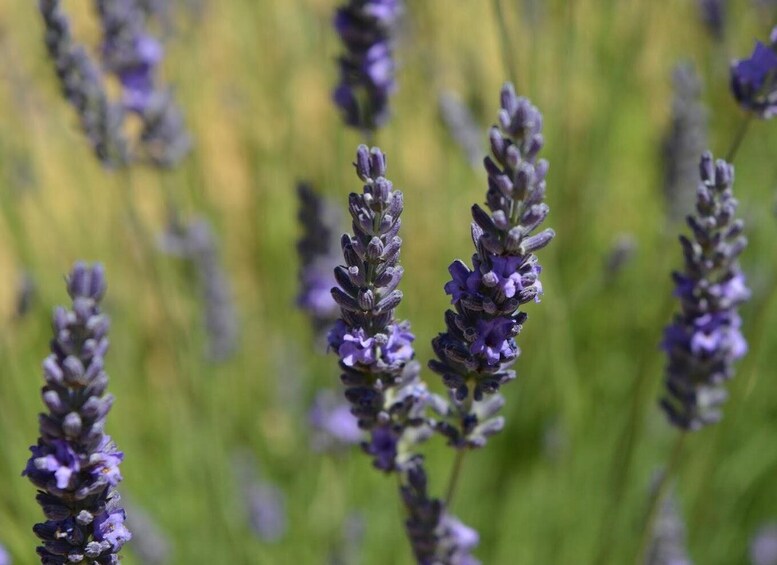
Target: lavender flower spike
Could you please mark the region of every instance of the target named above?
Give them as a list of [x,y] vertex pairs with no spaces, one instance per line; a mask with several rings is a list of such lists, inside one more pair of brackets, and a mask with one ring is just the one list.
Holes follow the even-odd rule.
[[402,0],[350,0],[346,4],[337,9],[334,20],[334,26],[346,47],[346,52],[339,58],[340,82],[333,94],[334,101],[341,110],[346,124],[352,127],[370,131],[382,125],[389,117],[388,99],[395,89],[394,74],[395,67],[392,43],[396,25],[403,11]]
[[143,123],[140,135],[140,144],[150,162],[157,167],[172,167],[185,156],[190,147],[190,141],[179,110],[175,104],[169,91],[160,88],[156,70],[164,57],[161,43],[149,34],[146,28],[146,11],[142,3],[137,0],[126,0],[119,2],[104,0],[96,0],[95,4],[103,30],[102,52],[104,65],[108,71],[115,75],[122,86],[123,104],[126,110],[139,115]]
[[297,306],[307,314],[317,335],[325,335],[339,317],[340,311],[339,307],[332,297],[331,289],[335,282],[333,270],[339,263],[338,255],[339,251],[338,241],[336,235],[339,231],[340,217],[326,200],[317,194],[309,184],[302,182],[297,186],[299,204],[298,219],[303,231],[301,238],[297,241],[297,249],[300,261],[299,276],[299,292],[297,298]]
[[734,376],[733,363],[745,354],[747,346],[740,330],[741,321],[736,308],[751,296],[737,259],[747,243],[743,233],[744,223],[734,218],[737,203],[732,194],[734,167],[723,160],[714,161],[709,151],[702,156],[700,164],[701,181],[697,190],[696,215],[688,215],[687,222],[693,233],[693,240],[681,235],[685,264],[683,271],[674,273],[675,293],[681,301],[681,311],[666,329],[662,346],[668,356],[666,375],[667,394],[660,403],[672,424],[684,430],[696,430],[721,418],[720,407],[727,397],[724,382]]
[[513,379],[516,375],[509,369],[520,353],[515,340],[527,316],[519,307],[527,302],[538,301],[543,291],[539,276],[541,270],[534,252],[546,246],[555,235],[551,228],[535,233],[550,210],[544,202],[548,162],[536,158],[543,144],[541,113],[526,99],[517,96],[509,83],[502,88],[499,126],[491,127],[490,138],[493,157],[485,158],[489,187],[485,198],[490,214],[477,205],[473,206],[472,236],[476,251],[472,259],[472,268],[457,260],[448,267],[452,278],[445,286],[446,293],[451,295],[455,310],[447,311],[445,317],[447,329],[432,341],[437,358],[429,363],[430,368],[441,376],[445,385],[450,389],[455,410],[447,415],[449,421],[438,424],[438,428],[456,448],[483,446],[487,437],[502,429],[503,419],[494,416],[504,402],[496,392],[501,385]]
[[56,309],[53,319],[54,338],[51,343],[52,354],[43,362],[45,382],[41,395],[49,411],[40,415],[40,436],[37,445],[30,447],[32,454],[23,473],[39,489],[37,499],[48,519],[32,528],[43,544],[36,549],[43,564],[83,563],[115,564],[119,562],[118,552],[131,535],[124,525],[125,514],[115,487],[122,480],[118,467],[124,457],[104,431],[105,419],[113,403],[113,397],[105,392],[108,382],[103,360],[108,347],[108,319],[98,308],[106,288],[103,268],[99,265],[89,266],[77,262],[67,280],[68,291],[73,301],[72,310]]
[[59,0],[39,0],[39,7],[45,26],[45,41],[49,55],[54,65],[64,96],[76,110],[79,116],[82,128],[100,162],[105,166],[111,168],[126,164],[128,157],[127,145],[121,131],[123,117],[121,109],[110,103],[103,84],[101,74],[83,48],[75,43],[71,35],[69,22],[61,7]]
[[358,148],[355,163],[357,174],[364,183],[363,193],[350,193],[349,205],[354,235],[343,235],[341,243],[346,265],[335,268],[335,278],[338,285],[332,289],[332,296],[341,308],[341,316],[329,334],[329,347],[338,353],[346,397],[361,428],[371,432],[371,441],[363,446],[373,457],[376,468],[389,472],[401,466],[405,448],[426,436],[427,421],[423,414],[427,405],[439,404],[440,399],[430,394],[420,379],[420,367],[414,362],[413,337],[407,322],[398,322],[394,317],[394,310],[400,303],[403,294],[397,289],[404,271],[398,263],[402,240],[398,237],[403,207],[402,193],[393,189],[392,183],[386,179],[386,157],[378,148],[369,149],[363,145]]
[[758,41],[751,56],[747,59],[735,60],[731,66],[731,86],[735,99],[746,110],[763,119],[767,119],[777,116],[777,26],[771,32],[769,46]]

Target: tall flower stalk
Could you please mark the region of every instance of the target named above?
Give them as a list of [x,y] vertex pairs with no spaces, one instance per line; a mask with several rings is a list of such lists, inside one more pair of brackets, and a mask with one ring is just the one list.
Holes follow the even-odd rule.
[[471,268],[462,261],[455,261],[448,267],[452,278],[445,286],[446,293],[451,295],[454,308],[445,313],[446,330],[432,341],[436,358],[428,366],[440,376],[450,391],[451,404],[445,419],[437,424],[437,429],[448,437],[450,445],[460,450],[485,446],[488,437],[503,429],[504,419],[495,415],[505,402],[497,390],[516,376],[510,368],[521,353],[515,340],[528,316],[520,307],[529,302],[539,301],[543,288],[539,278],[541,268],[534,252],[546,246],[555,235],[552,229],[537,231],[549,212],[544,200],[548,163],[537,156],[543,145],[541,113],[526,99],[518,96],[509,82],[502,89],[498,126],[491,127],[490,136],[492,156],[485,159],[489,187],[486,196],[487,212],[477,204],[473,206],[472,237],[475,247]]
[[371,133],[386,122],[390,116],[389,99],[395,88],[395,63],[393,53],[393,46],[397,25],[404,9],[402,0],[349,0],[336,10],[334,21],[334,26],[345,47],[345,51],[338,59],[340,75],[340,80],[333,94],[334,101],[341,111],[346,125]]
[[124,457],[104,430],[106,417],[113,403],[114,397],[106,392],[108,378],[104,368],[104,356],[108,348],[108,319],[99,309],[106,287],[103,267],[77,263],[67,279],[67,290],[73,301],[72,309],[57,308],[53,317],[54,338],[51,343],[51,354],[43,363],[45,383],[41,394],[48,411],[39,415],[40,437],[23,472],[38,489],[37,500],[44,512],[47,521],[35,525],[33,531],[43,541],[37,550],[43,564],[86,563],[113,564],[119,561],[118,552],[131,535],[124,525],[125,516],[116,487],[122,478],[118,467]]
[[403,205],[403,196],[386,177],[386,157],[378,148],[369,149],[363,145],[358,148],[355,165],[357,174],[364,184],[362,194],[350,193],[349,202],[353,233],[342,236],[341,245],[345,264],[334,269],[337,286],[332,289],[332,296],[341,308],[341,316],[329,334],[329,345],[338,355],[346,397],[361,429],[370,433],[370,439],[361,445],[377,469],[397,476],[406,513],[405,526],[416,561],[424,565],[440,563],[476,563],[468,554],[477,541],[476,534],[448,515],[444,502],[429,495],[423,456],[417,453],[416,446],[431,434],[433,425],[424,412],[429,405],[439,412],[446,412],[445,402],[430,393],[420,377],[420,365],[414,361],[413,336],[408,323],[395,319],[395,309],[403,298],[398,286],[403,274],[399,261],[401,242],[399,235]]

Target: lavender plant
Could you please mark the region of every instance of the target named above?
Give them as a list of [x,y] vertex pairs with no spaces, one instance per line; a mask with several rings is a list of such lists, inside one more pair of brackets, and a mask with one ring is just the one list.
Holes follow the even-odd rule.
[[698,157],[704,150],[707,144],[707,111],[701,100],[701,80],[691,62],[684,62],[675,66],[672,75],[673,93],[670,125],[663,142],[664,192],[668,218],[674,222],[684,218],[688,210],[692,208],[695,194],[693,190],[698,178]]
[[753,565],[777,565],[777,523],[770,523],[761,526],[751,540],[750,549],[750,560]]
[[402,0],[350,0],[336,10],[334,26],[345,46],[345,53],[339,57],[340,81],[333,94],[334,101],[341,111],[346,125],[366,131],[373,131],[385,123],[389,117],[389,99],[395,88],[394,74],[393,41],[398,21],[403,11]]
[[3,546],[4,545],[0,544],[0,565],[11,565],[12,563],[10,556]]
[[299,204],[298,219],[303,231],[301,238],[297,241],[297,249],[300,262],[298,275],[299,287],[297,298],[297,306],[306,313],[317,336],[326,335],[339,316],[339,307],[332,297],[331,289],[335,282],[333,272],[339,261],[337,257],[337,240],[336,233],[339,228],[340,218],[332,206],[316,193],[310,184],[302,182],[296,186]]
[[161,249],[168,253],[189,260],[196,270],[198,284],[202,296],[201,300],[204,312],[204,326],[207,339],[207,357],[213,361],[222,361],[230,357],[238,347],[239,335],[239,326],[237,316],[233,302],[230,281],[222,265],[217,241],[209,222],[203,218],[197,218],[183,226],[176,220],[172,221],[160,242]]
[[777,116],[777,26],[772,30],[768,46],[758,41],[751,56],[745,59],[735,60],[731,66],[731,87],[735,98],[739,105],[749,113],[763,119],[767,119]]
[[110,102],[107,95],[101,74],[82,46],[76,44],[71,34],[69,21],[62,8],[59,0],[39,0],[39,8],[45,28],[45,42],[64,96],[75,109],[79,117],[81,125],[98,160],[105,166],[110,168],[124,166],[128,159],[128,146],[121,130],[123,115],[122,108]]
[[124,524],[125,516],[116,487],[122,478],[118,467],[124,457],[104,430],[106,417],[113,403],[113,396],[106,393],[108,378],[104,370],[104,356],[108,348],[108,319],[99,309],[106,287],[103,268],[98,264],[90,267],[83,263],[76,263],[67,279],[67,290],[73,301],[72,309],[57,308],[53,317],[54,338],[51,343],[51,354],[43,363],[45,382],[41,395],[49,412],[40,414],[40,437],[23,472],[38,489],[37,500],[44,512],[47,521],[35,525],[33,531],[43,541],[37,550],[43,564],[85,563],[118,564],[120,548],[132,537]]
[[471,268],[461,261],[454,261],[449,268],[452,279],[444,286],[456,309],[445,312],[446,330],[432,341],[436,358],[428,366],[441,376],[444,384],[450,389],[451,404],[445,420],[437,424],[437,429],[448,437],[450,444],[458,449],[482,447],[489,437],[502,429],[505,420],[495,415],[505,402],[498,393],[499,387],[516,377],[510,367],[521,353],[515,340],[528,316],[519,309],[523,304],[541,299],[542,287],[539,277],[541,268],[534,252],[546,246],[556,234],[549,228],[534,234],[548,214],[550,208],[544,203],[547,162],[536,158],[543,145],[541,113],[526,99],[518,96],[509,82],[502,88],[499,124],[490,130],[492,157],[484,159],[489,183],[486,200],[490,215],[477,204],[473,206],[472,238],[476,248]]
[[653,525],[652,538],[644,565],[693,565],[686,548],[686,528],[678,508],[679,504],[674,490],[671,490],[663,501],[657,520]]
[[737,258],[746,246],[743,221],[735,219],[737,203],[732,194],[734,167],[723,160],[713,161],[712,155],[707,151],[700,160],[700,183],[697,190],[696,215],[688,215],[687,222],[693,234],[692,240],[685,236],[680,236],[685,262],[683,272],[674,272],[675,292],[681,303],[681,311],[666,329],[662,345],[668,356],[666,375],[667,394],[661,401],[661,405],[672,424],[683,430],[695,430],[719,420],[722,416],[720,409],[727,396],[724,385],[734,374],[734,362],[745,354],[747,346],[740,330],[741,321],[736,308],[751,296]]
[[180,111],[176,105],[169,90],[161,89],[157,76],[158,68],[163,56],[163,48],[160,42],[149,34],[146,27],[146,9],[142,2],[135,0],[119,2],[107,0],[94,0],[103,31],[102,54],[104,67],[118,79],[122,87],[123,104],[126,110],[139,116],[142,122],[139,140],[141,149],[152,164],[159,167],[173,167],[188,153],[190,142]]
[[344,235],[341,242],[345,264],[334,269],[337,286],[332,289],[332,295],[341,308],[341,316],[329,334],[329,347],[338,354],[345,394],[361,428],[370,433],[370,441],[361,445],[377,469],[397,474],[406,511],[406,530],[417,562],[423,564],[464,562],[453,556],[468,554],[469,546],[460,546],[456,533],[462,530],[448,520],[444,502],[428,495],[423,456],[417,453],[416,446],[431,434],[432,426],[424,411],[430,405],[438,412],[445,412],[444,401],[430,393],[420,377],[420,365],[414,361],[413,337],[408,323],[397,321],[393,312],[403,298],[398,286],[404,272],[398,263],[401,245],[399,234],[404,198],[386,177],[386,157],[378,148],[369,149],[363,145],[358,148],[355,165],[357,173],[364,184],[362,194],[350,193],[349,208],[353,221],[353,235]]

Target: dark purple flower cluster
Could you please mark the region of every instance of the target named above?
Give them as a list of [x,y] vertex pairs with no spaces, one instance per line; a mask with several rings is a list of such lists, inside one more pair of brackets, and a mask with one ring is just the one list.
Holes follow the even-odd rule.
[[334,26],[346,47],[346,52],[339,58],[340,82],[333,93],[334,101],[341,110],[347,125],[365,130],[373,130],[385,123],[389,116],[389,98],[395,89],[395,66],[392,43],[397,23],[403,11],[402,0],[349,0],[347,4],[337,9],[334,20]]
[[668,356],[666,376],[667,394],[660,402],[671,423],[684,430],[695,430],[721,419],[720,407],[727,397],[723,384],[734,375],[733,363],[745,354],[747,346],[740,330],[741,321],[736,308],[751,296],[737,259],[747,243],[743,234],[743,222],[735,218],[737,203],[732,194],[734,167],[722,160],[715,161],[708,151],[701,157],[700,168],[701,182],[698,186],[696,214],[688,216],[687,221],[694,238],[680,237],[685,260],[684,270],[673,274],[676,287],[675,293],[681,301],[681,311],[666,329],[662,345]]
[[731,68],[731,85],[733,93],[737,101],[743,108],[761,118],[766,119],[777,116],[777,26],[771,32],[769,46],[758,41],[750,58],[733,61]]
[[699,7],[701,19],[710,34],[715,40],[719,41],[723,40],[725,34],[726,12],[726,0],[699,0]]
[[702,84],[693,64],[689,62],[684,62],[675,66],[672,75],[673,96],[669,129],[663,141],[664,191],[668,217],[673,221],[678,221],[684,218],[688,210],[692,207],[695,196],[694,190],[698,177],[698,157],[704,150],[707,145],[707,111],[701,100]]
[[405,524],[409,540],[417,562],[421,565],[447,564],[452,565],[479,565],[479,561],[472,556],[471,551],[479,544],[479,537],[476,531],[468,527],[446,511],[444,503],[440,500],[428,497],[427,476],[420,458],[414,458],[409,460],[402,470],[402,480],[400,490],[407,513]]
[[335,283],[333,271],[340,261],[337,256],[339,251],[336,233],[339,232],[340,217],[332,206],[316,193],[308,183],[300,182],[297,187],[299,204],[298,219],[302,229],[302,235],[297,244],[297,249],[300,260],[299,275],[299,292],[297,296],[297,306],[307,314],[317,334],[326,334],[340,315],[340,308],[332,297],[331,290]]
[[108,347],[107,333],[109,325],[107,317],[101,313],[99,305],[106,288],[103,268],[97,264],[91,268],[78,262],[67,279],[68,292],[73,301],[72,310],[56,309],[53,319],[54,338],[51,343],[52,354],[42,363],[46,383],[42,390],[42,398],[49,411],[40,415],[40,436],[37,445],[30,447],[32,454],[23,473],[39,490],[37,497],[48,521],[34,525],[34,531],[44,544],[36,548],[43,564],[88,563],[110,564],[119,563],[118,552],[131,535],[124,525],[125,514],[119,503],[120,499],[115,487],[122,480],[118,467],[124,457],[104,431],[105,419],[113,403],[113,396],[105,393],[108,382],[103,359]]
[[427,405],[437,401],[420,380],[420,369],[417,363],[412,363],[414,337],[407,322],[397,322],[394,317],[394,310],[400,303],[402,294],[397,288],[404,271],[398,263],[401,245],[399,234],[403,204],[402,193],[393,189],[392,183],[386,177],[386,157],[378,148],[369,149],[363,145],[358,148],[355,165],[358,176],[365,183],[361,194],[351,193],[349,197],[349,210],[352,217],[353,235],[343,235],[341,245],[346,265],[335,268],[336,287],[332,288],[332,296],[341,308],[341,317],[329,333],[329,345],[339,356],[346,396],[361,428],[371,432],[371,441],[363,446],[373,457],[376,468],[389,472],[401,465],[402,445],[419,441],[425,434],[427,421],[423,414]]
[[143,124],[140,136],[140,145],[146,156],[155,166],[172,167],[185,156],[190,147],[190,141],[184,127],[180,111],[174,102],[169,90],[161,89],[156,74],[163,55],[163,48],[160,42],[148,33],[146,26],[146,13],[142,4],[136,0],[127,0],[120,2],[105,0],[96,0],[96,5],[101,21],[103,33],[102,54],[105,68],[118,79],[122,87],[124,108],[140,116]]
[[69,22],[61,7],[59,0],[39,0],[39,7],[45,26],[45,41],[49,55],[53,62],[64,96],[77,112],[83,129],[97,158],[105,167],[118,167],[126,164],[128,157],[127,143],[121,132],[121,125],[123,118],[122,109],[109,101],[100,73],[84,49],[75,43],[71,34]]
[[501,92],[501,107],[498,126],[491,127],[490,138],[493,157],[486,157],[485,162],[489,187],[485,198],[491,215],[477,205],[473,206],[472,237],[476,248],[472,269],[459,260],[452,263],[449,269],[452,279],[445,286],[446,293],[451,295],[455,310],[447,311],[445,317],[447,329],[432,341],[437,360],[430,361],[429,368],[441,375],[454,401],[453,424],[443,422],[437,427],[458,447],[484,445],[486,434],[501,430],[501,418],[486,424],[484,418],[491,419],[501,404],[501,399],[483,399],[488,395],[494,395],[501,386],[516,376],[509,368],[520,353],[515,338],[527,316],[517,309],[524,303],[539,300],[542,290],[539,275],[541,270],[534,252],[546,246],[555,235],[550,228],[534,234],[550,211],[544,201],[548,162],[536,158],[543,144],[541,114],[527,99],[516,96],[512,85],[506,83]]

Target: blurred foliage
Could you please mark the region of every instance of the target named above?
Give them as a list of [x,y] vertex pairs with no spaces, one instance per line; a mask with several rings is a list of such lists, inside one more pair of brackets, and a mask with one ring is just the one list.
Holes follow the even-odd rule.
[[[196,143],[194,153],[174,172],[106,173],[92,158],[71,110],[60,97],[44,50],[39,16],[31,0],[0,0],[0,436],[0,538],[19,564],[34,563],[32,524],[42,518],[31,485],[19,476],[37,433],[41,359],[46,355],[51,307],[67,301],[62,278],[76,258],[103,261],[108,272],[112,349],[107,359],[115,405],[107,427],[126,456],[120,490],[151,514],[173,541],[174,563],[328,563],[352,509],[364,516],[365,538],[359,562],[380,565],[410,563],[394,483],[373,470],[359,453],[327,457],[309,451],[306,409],[316,389],[337,382],[336,360],[315,350],[305,318],[293,308],[296,280],[294,182],[304,177],[341,202],[360,185],[349,165],[360,135],[344,129],[329,97],[339,45],[331,28],[332,0],[225,0],[217,2],[172,1],[165,76],[174,86]],[[665,362],[657,345],[671,311],[669,272],[682,262],[674,225],[668,224],[663,210],[660,141],[668,121],[671,67],[680,59],[692,58],[703,72],[705,101],[711,109],[711,149],[722,157],[742,117],[727,91],[729,58],[749,54],[754,37],[766,38],[769,19],[745,0],[730,2],[727,41],[718,45],[704,32],[693,1],[501,0],[518,89],[544,112],[550,218],[558,238],[541,256],[546,294],[521,333],[517,382],[505,388],[507,429],[467,460],[454,511],[482,534],[478,556],[487,564],[593,563],[601,545],[609,548],[604,563],[633,563],[652,473],[665,462],[674,434],[656,407]],[[484,130],[496,116],[498,88],[507,77],[492,3],[481,0],[411,0],[398,52],[400,63],[394,118],[375,140],[389,155],[389,176],[405,193],[402,315],[413,321],[420,361],[430,358],[429,340],[442,329],[448,264],[454,257],[470,258],[469,208],[485,198],[485,174],[472,170],[441,124],[436,101],[441,89],[454,89],[471,105]],[[777,123],[754,123],[737,157],[736,190],[751,241],[742,261],[755,295],[742,314],[751,352],[739,368],[722,424],[689,437],[680,467],[677,488],[695,562],[710,565],[746,564],[748,537],[763,520],[777,517],[777,403],[773,368],[777,362],[774,245],[777,229],[773,211],[777,174]],[[241,351],[227,363],[209,364],[203,354],[202,312],[191,268],[156,251],[154,239],[164,228],[170,200],[185,217],[203,214],[214,223],[233,284],[241,325]],[[290,531],[271,545],[251,536],[233,454],[252,451],[263,475],[287,493]],[[602,269],[621,232],[634,235],[638,253],[615,278]],[[428,447],[434,491],[441,492],[453,454],[436,438]],[[37,283],[36,300],[24,318],[14,318],[17,282],[26,270]],[[88,3],[70,3],[79,37],[94,37]],[[129,544],[124,562],[137,564]]]

